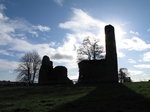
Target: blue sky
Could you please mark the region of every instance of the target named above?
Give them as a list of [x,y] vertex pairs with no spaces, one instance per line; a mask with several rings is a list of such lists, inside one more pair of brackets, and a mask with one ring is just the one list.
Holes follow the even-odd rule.
[[73,79],[78,77],[77,55],[76,51],[83,39],[88,36],[93,37],[99,39],[101,44],[104,45],[105,36],[104,35],[104,26],[108,24],[112,24],[115,28],[118,56],[118,60],[119,68],[123,67],[128,68],[131,77],[133,81],[144,81],[150,79],[150,20],[150,6],[149,8],[150,0],[0,0],[0,80],[8,80],[15,81],[17,75],[14,71],[18,64],[20,57],[24,55],[25,52],[36,51],[40,54],[40,56],[48,55],[53,62],[54,62],[54,66],[61,65],[65,65],[68,69],[68,74],[69,78]]

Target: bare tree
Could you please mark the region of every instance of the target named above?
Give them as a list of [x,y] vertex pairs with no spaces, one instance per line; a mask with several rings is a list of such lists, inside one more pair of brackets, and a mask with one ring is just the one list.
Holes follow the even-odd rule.
[[131,79],[132,78],[128,77],[129,73],[127,68],[120,68],[119,71],[118,76],[120,84],[121,83],[127,82],[131,82]]
[[78,57],[78,61],[85,60],[83,59],[91,60],[95,60],[103,58],[102,54],[104,50],[102,45],[101,47],[98,43],[99,41],[95,39],[91,40],[90,39],[89,37],[88,37],[84,39],[83,42],[77,51]]
[[35,78],[38,74],[40,67],[41,63],[41,59],[38,53],[36,52],[29,52],[25,54],[20,60],[20,62],[17,69],[15,71],[19,73],[18,78],[17,76],[17,80],[24,81],[22,82],[34,83],[35,79]]

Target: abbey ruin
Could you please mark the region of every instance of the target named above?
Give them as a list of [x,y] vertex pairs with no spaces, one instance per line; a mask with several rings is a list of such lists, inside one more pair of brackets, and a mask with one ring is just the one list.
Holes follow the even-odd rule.
[[42,64],[39,72],[39,81],[38,81],[40,85],[44,85],[55,84],[73,84],[71,80],[67,77],[67,68],[63,66],[59,66],[53,67],[53,62],[51,61],[50,60],[48,56],[44,56],[42,60]]
[[[106,57],[105,59],[97,60],[84,60],[79,63],[78,62],[79,70],[79,75],[78,84],[89,84],[108,83],[117,83],[118,81],[118,68],[117,59],[116,44],[115,39],[114,28],[112,25],[108,25],[106,26],[105,27],[105,33],[106,51]],[[48,56],[44,56],[42,61],[42,65],[39,74],[39,84],[72,84],[72,82],[67,76],[67,68],[63,66],[55,66],[57,67],[53,68],[53,62],[51,61],[50,60]]]
[[79,70],[79,76],[78,83],[81,84],[85,84],[90,83],[94,84],[106,82],[109,83],[117,83],[118,81],[118,69],[117,58],[116,45],[115,38],[114,27],[112,25],[109,25],[105,26],[105,33],[106,51],[106,58],[101,60],[84,60],[79,63],[78,62]]

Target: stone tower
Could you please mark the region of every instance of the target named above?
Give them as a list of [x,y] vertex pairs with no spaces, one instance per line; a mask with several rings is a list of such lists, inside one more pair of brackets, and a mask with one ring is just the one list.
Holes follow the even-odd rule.
[[106,75],[109,77],[107,77],[109,82],[116,82],[117,84],[118,80],[118,68],[117,59],[116,44],[115,38],[114,27],[112,25],[108,25],[106,26],[105,27],[105,32],[106,48]]

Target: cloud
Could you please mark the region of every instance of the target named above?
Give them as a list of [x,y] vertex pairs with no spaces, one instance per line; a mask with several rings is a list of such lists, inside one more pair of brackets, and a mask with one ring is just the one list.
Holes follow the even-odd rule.
[[[92,37],[99,39],[100,39],[100,43],[105,47],[105,43],[104,26],[108,23],[99,20],[92,17],[82,10],[74,8],[72,9],[74,14],[70,19],[70,20],[63,23],[60,23],[59,26],[60,28],[67,29],[71,31],[72,31],[72,37],[74,37],[76,41],[76,42],[81,42],[84,38],[89,36]],[[126,55],[120,50],[125,49],[127,50],[142,51],[150,48],[150,44],[148,44],[143,40],[139,37],[135,37],[126,38],[125,36],[126,32],[119,26],[118,25],[114,25],[115,27],[116,43],[117,45],[118,57],[123,57]],[[138,35],[138,32],[129,31],[131,32],[129,33],[134,33],[134,34]],[[77,44],[79,43],[75,43]]]
[[148,81],[150,79],[150,75],[147,74],[142,71],[136,70],[129,70],[129,75],[127,76],[131,77],[132,81],[136,82],[143,81]]
[[135,70],[128,70],[130,75],[131,76],[143,74],[143,71]]
[[129,71],[129,75],[127,76],[131,77],[131,79],[135,82],[144,81],[148,81],[150,79],[150,75],[149,75],[145,73],[143,72],[145,71],[135,70],[127,70]]
[[117,51],[117,57],[122,58],[126,56],[123,52]]
[[106,44],[104,43],[105,41],[103,37],[104,37],[104,29],[105,23],[101,21],[95,19],[90,16],[82,10],[81,9],[77,9],[73,8],[72,10],[74,15],[67,21],[63,23],[60,23],[59,26],[60,28],[65,29],[72,31],[72,33],[66,34],[66,37],[68,41],[65,42],[63,47],[67,49],[70,49],[69,53],[70,51],[71,55],[73,52],[73,55],[77,53],[76,52],[80,44],[83,40],[84,39],[87,37],[92,37],[96,38],[100,40],[100,44],[102,45]]
[[128,62],[133,64],[134,63],[135,65],[136,61],[133,59],[128,59]]
[[0,54],[6,55],[10,55],[10,53],[6,50],[0,50]]
[[30,24],[23,20],[18,19],[16,20],[12,20],[10,19],[6,20],[2,19],[4,20],[0,20],[0,30],[1,28],[0,33],[0,45],[6,45],[10,44],[13,40],[15,38],[22,38],[23,35],[21,34],[30,34],[38,36],[36,35],[38,35],[36,31],[35,31],[31,28]]
[[9,46],[10,46],[9,50],[12,51],[22,52],[37,51],[41,56],[46,55],[53,55],[53,54],[55,51],[55,49],[50,46],[54,46],[54,43],[39,44],[32,44],[26,41],[27,40],[17,39],[13,39],[15,40],[11,42]]
[[130,31],[131,34],[139,36],[139,32],[135,32],[131,30]]
[[38,26],[33,26],[34,29],[39,30],[43,32],[46,31],[50,31],[51,29],[51,28],[47,26],[37,25]]
[[148,62],[150,62],[150,52],[145,52],[147,53],[144,53],[143,57],[143,61]]
[[136,68],[143,69],[149,69],[150,68],[150,64],[138,64],[133,66]]
[[16,81],[17,73],[14,72],[14,69],[16,69],[19,63],[15,61],[11,61],[4,59],[0,59],[0,80],[7,80]]
[[60,23],[59,26],[60,27],[66,29],[68,29],[74,32],[79,33],[87,32],[91,32],[95,34],[95,33],[98,34],[102,28],[103,29],[104,29],[105,23],[99,20],[97,20],[93,18],[83,11],[84,10],[73,8],[72,11],[73,9],[74,16],[68,21],[64,23]]
[[15,40],[11,42],[9,46],[10,46],[9,51],[25,52],[33,51],[37,51],[40,55],[42,58],[45,55],[51,56],[49,57],[56,62],[60,62],[60,63],[64,62],[68,62],[74,59],[76,57],[72,57],[77,55],[71,55],[74,54],[76,53],[76,51],[72,51],[72,49],[65,48],[67,47],[72,47],[70,46],[69,46],[69,42],[65,43],[61,46],[57,47],[59,48],[54,48],[55,44],[52,42],[53,43],[37,44],[32,44],[26,41],[27,40],[17,39],[13,39]]
[[0,70],[12,70],[16,69],[16,68],[18,64],[18,62],[14,61],[9,61],[4,59],[0,59]]
[[51,57],[56,60],[68,59],[71,60],[74,58],[70,55],[68,55],[56,53],[57,54],[55,54]]
[[4,12],[4,9],[6,9],[4,5],[0,4],[0,46],[2,45],[4,46],[10,44],[14,39],[19,38],[29,38],[29,34],[31,38],[32,37],[37,37],[39,36],[39,32],[37,31],[42,31],[42,32],[46,31],[50,31],[51,30],[50,27],[40,25],[34,26],[36,25],[33,25],[24,19],[16,18],[17,19],[12,19],[7,17]]
[[143,40],[138,37],[133,37],[129,39],[127,39],[123,38],[121,42],[120,40],[120,43],[119,48],[122,49],[133,50],[138,51],[142,51],[148,49],[150,49],[150,44],[148,44]]
[[53,1],[59,5],[59,6],[63,6],[63,4],[64,0],[55,0]]
[[9,18],[7,17],[3,14],[3,11],[7,8],[2,4],[0,4],[0,20],[7,20]]

